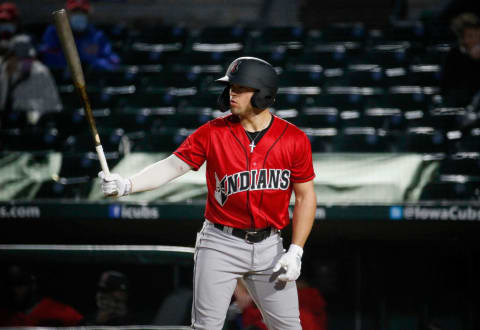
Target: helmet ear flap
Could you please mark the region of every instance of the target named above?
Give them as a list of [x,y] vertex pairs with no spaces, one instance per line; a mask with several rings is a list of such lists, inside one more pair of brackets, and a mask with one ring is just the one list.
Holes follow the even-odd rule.
[[264,109],[268,108],[272,106],[275,100],[275,99],[268,91],[262,90],[260,90],[255,92],[251,99],[251,103],[253,107],[260,109]]
[[225,112],[229,110],[230,106],[230,97],[229,93],[230,89],[230,86],[227,86],[219,96],[217,100],[217,103],[221,112]]

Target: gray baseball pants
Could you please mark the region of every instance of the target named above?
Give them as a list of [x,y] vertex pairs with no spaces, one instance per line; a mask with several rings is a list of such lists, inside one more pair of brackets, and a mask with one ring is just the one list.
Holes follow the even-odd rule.
[[283,253],[283,245],[281,236],[277,232],[260,242],[253,244],[214,227],[210,221],[206,220],[201,231],[197,235],[194,259],[195,264],[192,312],[192,329],[199,330],[221,330],[224,324],[228,307],[237,284],[237,280],[243,278],[249,292],[262,314],[268,329],[273,330],[297,330],[301,329],[299,314],[298,296],[295,282],[282,282],[277,279],[278,274],[272,272],[273,267]]

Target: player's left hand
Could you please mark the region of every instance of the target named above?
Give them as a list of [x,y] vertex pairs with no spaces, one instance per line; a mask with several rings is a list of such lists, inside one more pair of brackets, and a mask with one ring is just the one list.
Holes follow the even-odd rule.
[[278,278],[279,280],[287,282],[288,281],[293,281],[297,280],[300,275],[301,269],[301,260],[303,253],[303,248],[295,244],[291,244],[288,251],[284,254],[281,257],[274,267],[272,272],[278,272],[282,267],[286,272],[279,275]]

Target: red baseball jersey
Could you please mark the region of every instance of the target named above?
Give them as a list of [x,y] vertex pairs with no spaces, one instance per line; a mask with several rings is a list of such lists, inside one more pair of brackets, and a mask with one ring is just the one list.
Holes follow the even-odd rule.
[[250,140],[236,116],[229,115],[208,122],[200,127],[186,139],[174,154],[197,170],[206,161],[206,177],[208,192],[205,214],[205,218],[212,222],[243,229],[265,228],[271,226],[282,230],[289,222],[288,207],[292,192],[292,183],[308,182],[314,178],[311,147],[310,142],[304,132],[292,124],[274,115],[272,124],[251,153]]

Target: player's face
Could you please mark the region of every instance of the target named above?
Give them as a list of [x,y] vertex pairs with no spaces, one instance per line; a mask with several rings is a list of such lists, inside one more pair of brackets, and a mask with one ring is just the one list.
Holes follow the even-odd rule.
[[478,28],[466,28],[464,32],[463,38],[463,42],[465,47],[467,51],[469,51],[474,47],[480,44],[480,29]]
[[252,97],[255,92],[255,89],[249,87],[241,86],[233,83],[230,87],[230,107],[232,114],[241,115],[245,115],[254,110],[250,102]]

